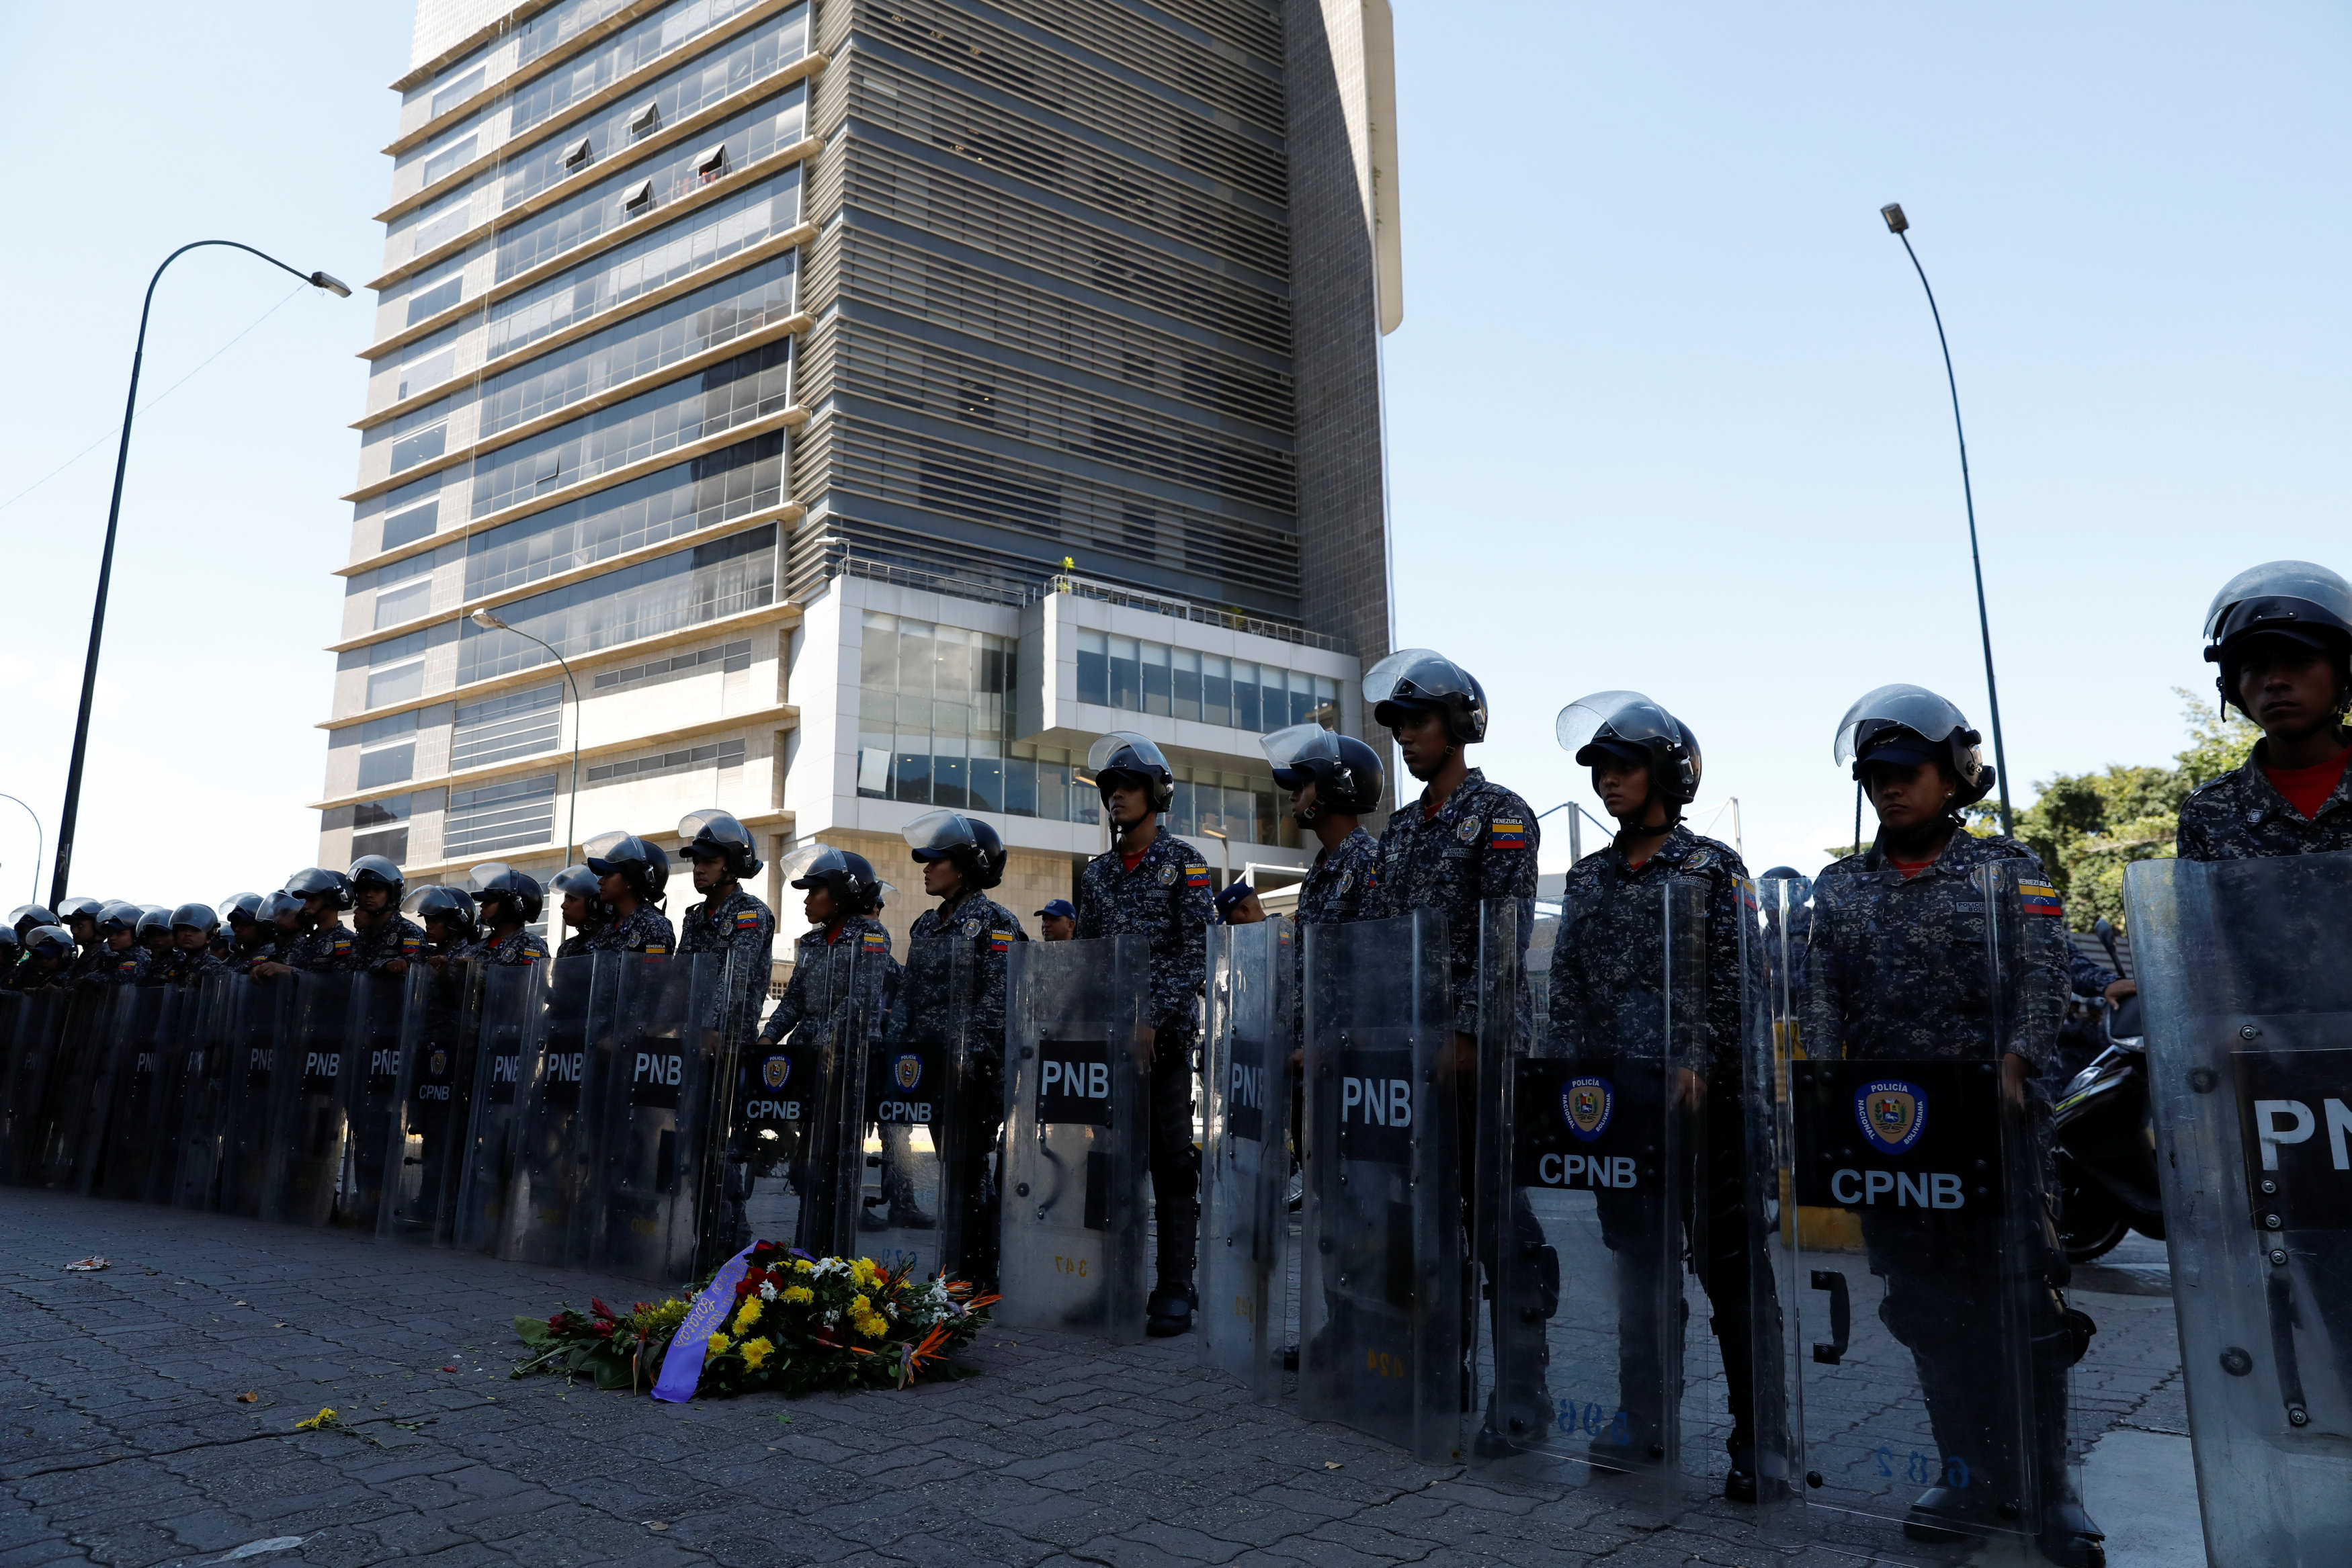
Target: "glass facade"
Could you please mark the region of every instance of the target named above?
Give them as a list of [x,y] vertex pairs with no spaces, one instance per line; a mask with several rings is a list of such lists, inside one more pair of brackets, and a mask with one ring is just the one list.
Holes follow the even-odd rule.
[[1005,811],[1005,744],[1015,672],[1015,644],[1002,637],[868,612],[862,622],[858,793],[960,809]]
[[1338,684],[1333,678],[1173,647],[1150,641],[1083,630],[1077,633],[1076,664],[1077,700],[1131,711],[1195,720],[1262,734],[1308,721],[1337,728],[1339,717]]
[[[768,525],[502,606],[499,618],[569,656],[667,632],[768,604],[773,600],[776,528]],[[457,679],[459,685],[541,665],[551,658],[546,649],[512,631],[483,629],[469,620],[461,623]]]

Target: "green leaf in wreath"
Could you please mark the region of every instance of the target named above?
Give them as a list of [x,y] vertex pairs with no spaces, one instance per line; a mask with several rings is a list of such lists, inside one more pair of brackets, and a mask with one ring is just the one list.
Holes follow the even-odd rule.
[[518,1315],[512,1321],[517,1335],[526,1343],[536,1347],[546,1344],[554,1337],[545,1319]]

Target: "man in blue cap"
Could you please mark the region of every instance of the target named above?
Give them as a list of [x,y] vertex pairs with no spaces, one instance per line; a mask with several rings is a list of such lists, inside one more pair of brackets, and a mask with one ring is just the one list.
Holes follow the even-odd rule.
[[1070,901],[1064,899],[1054,899],[1034,913],[1040,918],[1042,939],[1048,942],[1071,940],[1075,937],[1076,908]]
[[1255,889],[1245,881],[1236,881],[1219,893],[1213,901],[1220,921],[1228,925],[1241,925],[1262,923],[1268,917]]

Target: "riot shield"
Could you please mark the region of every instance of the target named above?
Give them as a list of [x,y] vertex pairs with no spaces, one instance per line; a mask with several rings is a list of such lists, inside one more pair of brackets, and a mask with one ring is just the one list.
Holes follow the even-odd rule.
[[383,1162],[386,1175],[378,1236],[428,1244],[448,1244],[454,1235],[474,1071],[473,1048],[480,1031],[484,964],[452,962],[437,972],[422,960],[412,965]]
[[1440,911],[1425,908],[1392,920],[1306,927],[1303,1149],[1305,1200],[1299,1285],[1301,1410],[1311,1418],[1333,1420],[1392,1442],[1433,1463],[1461,1458],[1465,1380],[1464,1199],[1467,1186],[1464,1081],[1475,1071],[1475,1042],[1454,1034],[1448,989],[1445,926]]
[[589,1183],[588,1134],[580,1113],[583,1075],[597,1019],[614,1017],[613,989],[620,983],[623,955],[604,952],[552,960],[536,1050],[518,1058],[511,1139],[512,1157],[497,1254],[506,1260],[563,1266],[579,1262],[587,1245],[583,1204]]
[[[979,1113],[1001,1106],[1000,1079],[980,1083],[989,1071],[974,1017],[980,968],[969,940],[950,937],[914,941],[890,987],[887,1023],[869,1058],[859,1133],[874,1128],[876,1147],[865,1155],[859,1220],[861,1250],[884,1266],[909,1265],[919,1279],[948,1272],[966,1280],[989,1260],[973,1252],[983,1225],[976,1208],[1001,1115]],[[984,1106],[989,1090],[995,1091],[999,1106]]]
[[167,1200],[175,1207],[206,1212],[220,1207],[231,1123],[233,1086],[232,998],[251,983],[239,977],[217,974],[208,977],[185,998],[184,1048],[178,1053],[170,1088],[175,1166]]
[[2342,961],[2352,907],[2352,852],[2216,862],[2139,862],[2126,873],[2129,931],[2142,991],[2166,1223],[2207,1552],[2218,1568],[2298,1568],[2343,1561],[2352,1531],[2352,976]]
[[[18,1082],[28,1050],[35,1038],[27,1027],[37,998],[20,990],[0,991],[0,1181],[13,1181],[17,1145],[22,1134],[16,1111],[20,1092]],[[38,1062],[45,1071],[46,1057]]]
[[[1719,1490],[1728,1463],[1753,1473],[1753,1440],[1733,1415],[1749,1410],[1749,1259],[1737,1096],[1746,998],[1744,932],[1736,921],[1710,931],[1707,882],[1664,872],[1565,900],[1548,957],[1540,1016],[1516,975],[1533,908],[1510,900],[1482,909],[1480,1040],[1482,1110],[1476,1243],[1490,1309],[1492,1385],[1476,1445],[1481,1457],[1512,1470],[1571,1485],[1605,1476],[1656,1513],[1695,1489]],[[1710,1113],[1719,1107],[1731,1135],[1710,1136]]]
[[470,1054],[472,1067],[462,1076],[452,1067],[452,1083],[467,1088],[464,1133],[458,1144],[456,1208],[451,1226],[452,1245],[469,1250],[497,1254],[505,1247],[514,1223],[510,1207],[516,1196],[521,1090],[543,1048],[553,977],[560,974],[565,986],[584,988],[593,958],[580,956],[535,965],[478,967],[465,986],[472,1011],[460,1017],[467,1031],[458,1049]]
[[1292,923],[1278,917],[1254,925],[1210,927],[1202,1076],[1202,1237],[1199,1260],[1202,1351],[1209,1360],[1241,1380],[1263,1401],[1283,1394],[1288,1307],[1289,1195],[1292,1171],[1292,1056],[1298,1048],[1295,998],[1297,951]]
[[106,1118],[106,1104],[100,1092],[110,1061],[116,987],[103,990],[73,992],[67,1000],[42,1091],[34,1134],[35,1153],[31,1183],[56,1190],[82,1191],[98,1160]]
[[344,1170],[346,1131],[345,1061],[350,1052],[355,983],[367,977],[343,973],[297,972],[269,982],[293,990],[289,1036],[282,1040],[270,1077],[268,1145],[259,1212],[265,1221],[321,1227],[332,1221]]
[[2049,1208],[2048,1086],[2029,1075],[2052,1059],[2066,988],[2062,909],[2029,861],[1964,869],[1937,864],[1908,879],[1895,872],[1827,875],[1814,883],[1800,933],[1791,909],[1780,911],[1780,936],[1803,945],[1803,972],[1775,993],[1795,1014],[1750,1040],[1758,1079],[1773,1077],[1775,1049],[1787,1051],[1776,1141],[1789,1200],[1773,1249],[1785,1312],[1790,1449],[1804,1480],[1792,1526],[1823,1546],[1900,1561],[1927,1546],[1978,1552],[1978,1562],[2040,1562],[2034,1538],[2079,1518],[2074,1448],[2067,1430],[2070,1373],[2093,1328],[2060,1294],[2068,1276]]
[[220,1181],[219,1212],[254,1218],[260,1214],[269,1175],[276,1085],[300,1067],[296,1023],[301,990],[291,975],[260,982],[244,976],[232,977],[223,998],[221,1030],[226,1058],[228,1111]]
[[1002,1301],[992,1311],[1000,1323],[1080,1330],[1124,1343],[1142,1338],[1147,1301],[1148,1074],[1153,1032],[1149,1024],[1149,948],[1146,937],[1131,935],[1104,939],[1014,945],[1008,955],[1007,1053],[1008,1086],[1004,1128],[1000,1270]]
[[728,955],[707,953],[677,957],[613,955],[611,984],[599,986],[593,1000],[582,1089],[581,1120],[587,1146],[589,1185],[583,1202],[583,1261],[592,1268],[633,1278],[676,1284],[693,1276],[698,1251],[697,1206],[719,1059],[720,1015],[729,978]]
[[180,1036],[185,991],[178,986],[117,988],[111,1026],[110,1062],[97,1098],[107,1109],[102,1160],[93,1174],[90,1191],[112,1198],[159,1202],[167,1195],[173,1173],[173,1150],[167,1136],[169,1059],[185,1046]]
[[387,1164],[394,1124],[398,1108],[404,1020],[410,991],[430,975],[429,966],[415,960],[403,974],[364,973],[352,977],[338,1088],[346,1126],[341,1166],[331,1222],[339,1227],[373,1234],[378,1230],[384,1208],[387,1172],[400,1169]]

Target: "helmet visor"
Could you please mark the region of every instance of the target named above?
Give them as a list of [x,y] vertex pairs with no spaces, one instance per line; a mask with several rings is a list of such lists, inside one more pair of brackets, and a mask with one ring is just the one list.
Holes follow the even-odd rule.
[[190,926],[208,933],[217,928],[219,922],[216,913],[211,906],[199,903],[189,903],[176,907],[170,914],[170,923],[173,927]]
[[1328,761],[1336,765],[1343,761],[1336,732],[1313,723],[1292,726],[1261,737],[1260,745],[1277,774],[1312,761]]
[[2231,607],[2254,600],[2284,600],[2300,601],[2294,605],[2279,607],[2296,611],[2296,619],[2306,622],[2315,621],[2340,631],[2352,630],[2352,583],[2327,568],[2301,560],[2280,560],[2262,564],[2237,574],[2215,596],[2205,618],[2204,633],[2209,640],[2220,637]]
[[979,841],[972,823],[961,813],[942,810],[926,813],[907,823],[902,830],[902,837],[919,858],[934,858],[957,848],[980,848]]
[[699,839],[728,848],[749,851],[754,847],[751,834],[731,813],[714,808],[690,812],[680,821],[677,833],[682,843],[689,848]]
[[1364,675],[1362,687],[1365,702],[1372,706],[1396,700],[1434,700],[1448,697],[1475,698],[1476,688],[1467,674],[1453,662],[1432,649],[1416,648],[1396,651],[1379,662]]
[[1971,730],[1962,712],[1949,701],[1925,688],[1906,683],[1876,687],[1855,702],[1842,719],[1834,741],[1834,760],[1841,765],[1852,763],[1876,735],[1888,728],[1908,729],[1930,743],[1943,743],[1957,732]]
[[551,887],[560,894],[577,894],[593,898],[601,891],[597,875],[583,864],[574,864],[557,873],[551,882]]
[[1147,737],[1129,732],[1114,731],[1097,738],[1087,750],[1087,772],[1098,779],[1105,771],[1117,770],[1172,772],[1160,748]]
[[1642,693],[1627,690],[1608,690],[1580,697],[1563,708],[1555,720],[1556,741],[1581,765],[1589,765],[1584,751],[1596,741],[1620,741],[1643,747],[1651,741],[1679,742],[1679,730],[1670,715]]
[[815,841],[797,847],[786,854],[779,863],[779,874],[787,884],[797,887],[813,886],[819,878],[835,874],[848,874],[851,870],[842,852],[832,846]]
[[634,835],[615,831],[598,835],[583,846],[583,858],[588,868],[598,876],[609,874],[622,865],[631,863],[652,864],[652,858],[645,843]]

